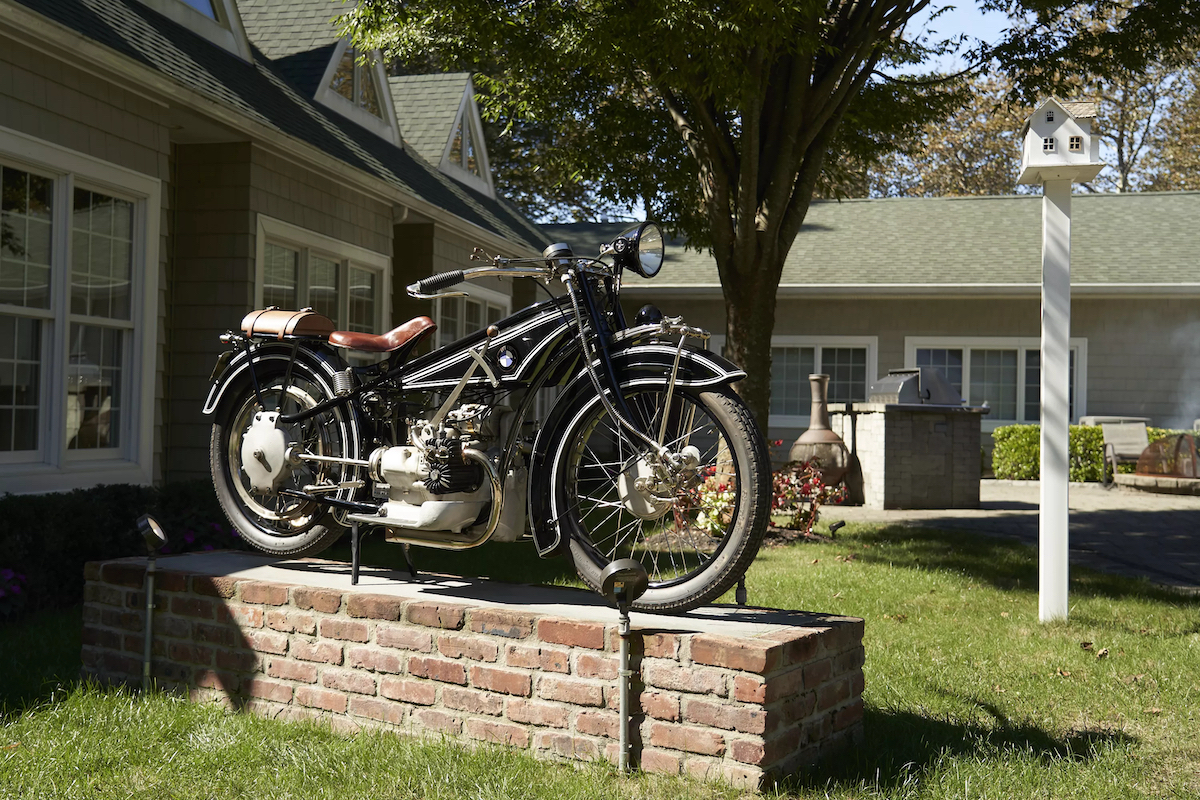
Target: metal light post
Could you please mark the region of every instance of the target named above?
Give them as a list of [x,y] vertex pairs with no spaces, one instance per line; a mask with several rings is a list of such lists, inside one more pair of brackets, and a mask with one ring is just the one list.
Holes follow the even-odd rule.
[[143,691],[148,691],[151,683],[152,634],[152,625],[154,605],[154,581],[157,554],[169,541],[158,522],[151,515],[143,515],[136,521],[137,529],[142,534],[148,553],[148,560],[145,579],[146,608],[145,613],[142,687]]
[[619,659],[619,677],[620,681],[619,710],[621,721],[619,736],[619,770],[626,773],[629,769],[629,696],[632,673],[629,666],[630,607],[648,588],[648,574],[640,563],[632,559],[620,559],[609,564],[601,574],[601,593],[618,608],[620,616],[619,633],[621,637]]

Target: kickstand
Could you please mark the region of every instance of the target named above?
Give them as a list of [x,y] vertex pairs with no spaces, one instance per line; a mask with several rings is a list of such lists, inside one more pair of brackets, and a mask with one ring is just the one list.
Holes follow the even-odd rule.
[[408,543],[404,543],[402,544],[405,561],[411,578],[415,580],[418,576],[418,572],[415,567],[411,558],[410,551],[410,547]]
[[748,598],[744,574],[739,580],[735,592],[735,601],[740,606],[746,606]]
[[359,523],[356,521],[352,521],[351,528],[351,544],[352,556],[351,585],[358,585],[360,558],[360,538]]

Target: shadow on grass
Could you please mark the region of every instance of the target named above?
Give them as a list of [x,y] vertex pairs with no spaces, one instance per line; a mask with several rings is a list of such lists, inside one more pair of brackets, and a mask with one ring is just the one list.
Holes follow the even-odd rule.
[[[885,564],[895,568],[902,568],[945,571],[964,576],[1002,590],[1036,593],[1038,589],[1037,549],[1021,542],[971,532],[890,525],[881,527],[861,529],[850,536],[839,537],[839,542],[870,545],[865,549],[855,551],[856,558],[865,563]],[[1077,566],[1071,566],[1070,591],[1073,596],[1115,598],[1137,598],[1186,606],[1200,607],[1200,597],[1189,596],[1146,580],[1104,573]]]
[[1078,730],[1063,738],[1056,737],[1035,725],[1009,722],[994,708],[990,712],[998,721],[993,727],[930,718],[906,711],[868,709],[864,713],[865,740],[819,765],[783,779],[779,787],[791,793],[813,788],[852,790],[871,787],[877,790],[898,789],[923,781],[922,772],[937,768],[942,759],[959,758],[998,762],[1019,758],[1032,758],[1045,765],[1065,761],[1087,763],[1105,751],[1134,746],[1138,739],[1123,732],[1097,729]]

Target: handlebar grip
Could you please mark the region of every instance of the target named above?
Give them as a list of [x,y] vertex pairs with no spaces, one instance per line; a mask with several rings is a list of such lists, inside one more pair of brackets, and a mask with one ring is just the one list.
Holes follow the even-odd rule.
[[449,272],[431,276],[422,280],[418,281],[415,285],[418,291],[423,294],[429,294],[461,282],[464,278],[464,271],[459,270]]

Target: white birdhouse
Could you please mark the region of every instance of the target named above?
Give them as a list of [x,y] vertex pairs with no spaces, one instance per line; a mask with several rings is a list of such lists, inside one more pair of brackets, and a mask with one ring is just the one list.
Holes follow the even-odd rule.
[[1025,123],[1021,132],[1023,144],[1019,184],[1040,184],[1049,180],[1067,179],[1077,182],[1085,182],[1094,178],[1105,165],[1099,160],[1099,137],[1092,134],[1092,124],[1096,117],[1096,103],[1088,101],[1062,101],[1052,97],[1041,102]]

